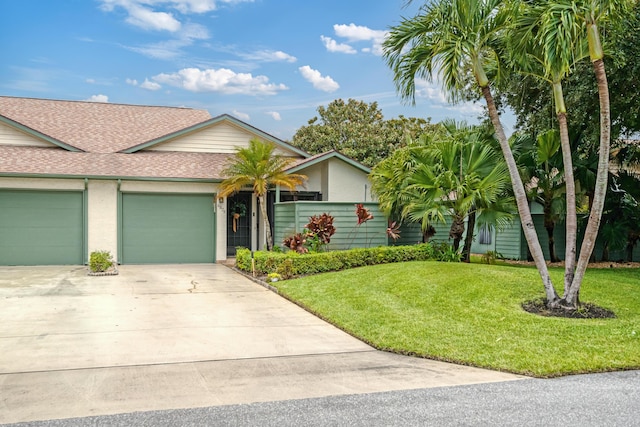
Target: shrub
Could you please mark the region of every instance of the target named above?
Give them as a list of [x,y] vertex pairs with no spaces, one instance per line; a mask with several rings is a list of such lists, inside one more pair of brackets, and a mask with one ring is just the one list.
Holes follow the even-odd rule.
[[109,251],[93,251],[90,255],[89,263],[89,267],[90,271],[94,273],[107,271],[111,267],[113,266],[113,260],[112,256]]
[[[291,251],[284,253],[261,251],[254,252],[254,258],[256,274],[263,275],[274,272],[278,273],[284,280],[295,276],[342,270],[362,266],[396,262],[434,259],[434,250],[428,242],[420,245],[402,246],[386,246],[374,248],[355,248],[350,250],[301,254]],[[243,248],[238,248],[236,255],[236,267],[244,271],[251,272],[251,251]]]
[[454,250],[452,246],[445,242],[442,242],[433,244],[434,252],[434,256],[436,260],[444,262],[460,262],[462,257],[460,252]]

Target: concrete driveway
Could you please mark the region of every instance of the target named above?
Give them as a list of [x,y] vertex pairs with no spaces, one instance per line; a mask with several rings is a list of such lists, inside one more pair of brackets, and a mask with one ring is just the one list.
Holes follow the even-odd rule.
[[163,265],[159,266],[121,266],[119,276],[89,277],[85,267],[0,267],[0,423],[26,421],[160,409],[183,408],[277,400],[521,379],[517,376],[379,352],[223,265]]

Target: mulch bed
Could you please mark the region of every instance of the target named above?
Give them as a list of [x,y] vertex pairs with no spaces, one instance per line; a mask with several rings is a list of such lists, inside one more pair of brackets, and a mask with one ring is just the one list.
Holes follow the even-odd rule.
[[525,311],[542,316],[549,317],[577,318],[582,319],[603,319],[614,318],[616,317],[614,312],[605,308],[589,303],[581,304],[578,309],[554,308],[555,309],[548,308],[546,304],[547,302],[546,298],[528,301],[523,303],[522,306]]

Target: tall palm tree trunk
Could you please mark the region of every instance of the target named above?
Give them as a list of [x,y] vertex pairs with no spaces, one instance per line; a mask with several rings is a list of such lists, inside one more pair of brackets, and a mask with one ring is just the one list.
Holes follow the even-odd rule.
[[567,306],[576,307],[579,303],[579,290],[590,258],[594,248],[599,228],[607,190],[610,152],[610,109],[608,85],[603,59],[593,60],[593,66],[596,78],[600,103],[600,134],[599,157],[593,201],[590,214],[581,248],[574,278],[569,290],[563,298]]
[[471,246],[473,241],[473,235],[475,227],[476,217],[476,211],[472,210],[468,215],[467,226],[467,232],[464,243],[462,257],[464,262],[470,263]]
[[566,203],[565,230],[566,230],[565,257],[564,295],[566,295],[573,281],[576,267],[577,233],[576,191],[575,184],[575,180],[573,170],[572,155],[568,131],[567,118],[566,113],[561,112],[557,114],[559,125],[560,136],[565,178],[566,198]]
[[547,299],[548,306],[556,306],[559,300],[559,298],[554,288],[544,257],[531,214],[525,190],[511,149],[503,129],[495,103],[488,85],[481,85],[482,94],[487,104],[489,115],[499,141],[509,172],[511,179],[517,206],[523,230],[530,250],[543,283]]
[[459,248],[460,242],[464,233],[465,227],[464,220],[464,216],[457,213],[453,215],[453,220],[452,224],[450,228],[449,236],[453,241],[453,250],[457,252]]

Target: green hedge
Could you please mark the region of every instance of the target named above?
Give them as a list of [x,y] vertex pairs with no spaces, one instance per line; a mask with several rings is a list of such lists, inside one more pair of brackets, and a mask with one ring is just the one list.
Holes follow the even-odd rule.
[[[284,279],[299,275],[315,274],[324,272],[335,271],[362,266],[398,262],[434,259],[434,249],[429,243],[407,246],[384,246],[373,248],[356,248],[348,250],[301,254],[292,251],[285,253],[261,251],[254,252],[255,273],[260,275],[272,273],[279,273]],[[252,272],[251,251],[244,248],[238,248],[236,254],[236,267],[244,271]]]

